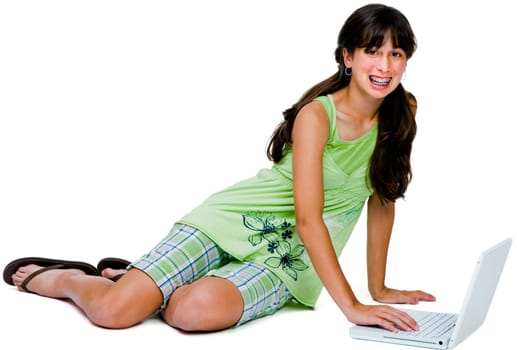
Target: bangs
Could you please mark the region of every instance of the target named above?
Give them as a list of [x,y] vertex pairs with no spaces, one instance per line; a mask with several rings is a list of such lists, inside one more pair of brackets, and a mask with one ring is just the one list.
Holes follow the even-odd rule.
[[364,33],[365,35],[362,40],[357,47],[368,49],[376,48],[380,48],[389,37],[393,44],[394,48],[399,48],[403,50],[406,54],[408,58],[411,57],[416,48],[416,44],[412,38],[405,35],[399,31],[395,29],[389,28],[376,28],[377,30],[372,31]]
[[395,48],[399,48],[405,51],[408,58],[411,57],[416,49],[416,43],[413,32],[407,19],[404,16],[389,10],[384,11],[380,11],[373,16],[369,17],[367,20],[360,37],[357,38],[358,40],[356,47],[369,49],[381,47],[388,38],[389,36]]

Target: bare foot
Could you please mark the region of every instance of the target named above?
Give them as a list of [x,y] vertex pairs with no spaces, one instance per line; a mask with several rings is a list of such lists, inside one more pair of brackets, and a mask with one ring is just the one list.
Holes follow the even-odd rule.
[[40,266],[31,264],[26,266],[21,267],[12,275],[12,279],[15,286],[17,286],[20,291],[29,291],[44,296],[55,298],[65,298],[66,296],[60,290],[57,285],[61,277],[73,275],[85,275],[84,271],[77,269],[54,269],[46,271],[36,276],[26,285],[24,290],[21,286],[26,279],[33,273],[43,268]]
[[116,277],[124,275],[127,271],[126,269],[119,269],[105,268],[105,269],[101,271],[101,276],[106,277],[104,278],[112,279]]

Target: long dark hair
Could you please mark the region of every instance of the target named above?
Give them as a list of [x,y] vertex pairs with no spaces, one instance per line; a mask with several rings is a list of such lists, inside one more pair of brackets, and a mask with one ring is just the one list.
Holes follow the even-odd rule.
[[[338,45],[335,51],[335,58],[338,65],[338,72],[307,90],[298,102],[283,112],[284,120],[278,125],[270,139],[267,149],[267,155],[270,160],[278,163],[283,157],[286,149],[292,142],[291,134],[296,116],[303,107],[317,97],[335,92],[349,85],[350,77],[345,74],[345,67],[343,57],[343,48],[352,54],[356,48],[370,49],[381,46],[389,34],[394,46],[404,50],[408,59],[412,56],[416,48],[416,39],[409,23],[405,16],[395,8],[379,4],[371,4],[358,9],[347,19],[338,36]],[[416,99],[399,84],[395,90],[384,98],[379,110],[378,119],[378,134],[376,146],[370,160],[369,174],[372,186],[382,201],[394,201],[398,198],[403,197],[412,176],[410,160],[412,145],[416,132],[416,124],[414,116],[414,111],[416,107]]]

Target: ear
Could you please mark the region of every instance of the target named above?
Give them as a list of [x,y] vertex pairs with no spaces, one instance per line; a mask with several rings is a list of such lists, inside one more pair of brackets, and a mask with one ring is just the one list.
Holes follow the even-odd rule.
[[352,66],[353,56],[353,52],[349,52],[346,48],[343,48],[342,55],[344,64],[346,67],[350,67]]

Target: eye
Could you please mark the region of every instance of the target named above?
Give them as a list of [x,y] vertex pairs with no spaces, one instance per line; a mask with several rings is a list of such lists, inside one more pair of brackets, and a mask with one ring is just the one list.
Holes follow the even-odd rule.
[[373,48],[369,49],[365,49],[365,53],[369,55],[373,55],[377,54],[378,50],[376,48]]
[[405,53],[404,52],[400,50],[397,50],[395,51],[391,54],[395,57],[399,57],[401,58],[405,57]]

